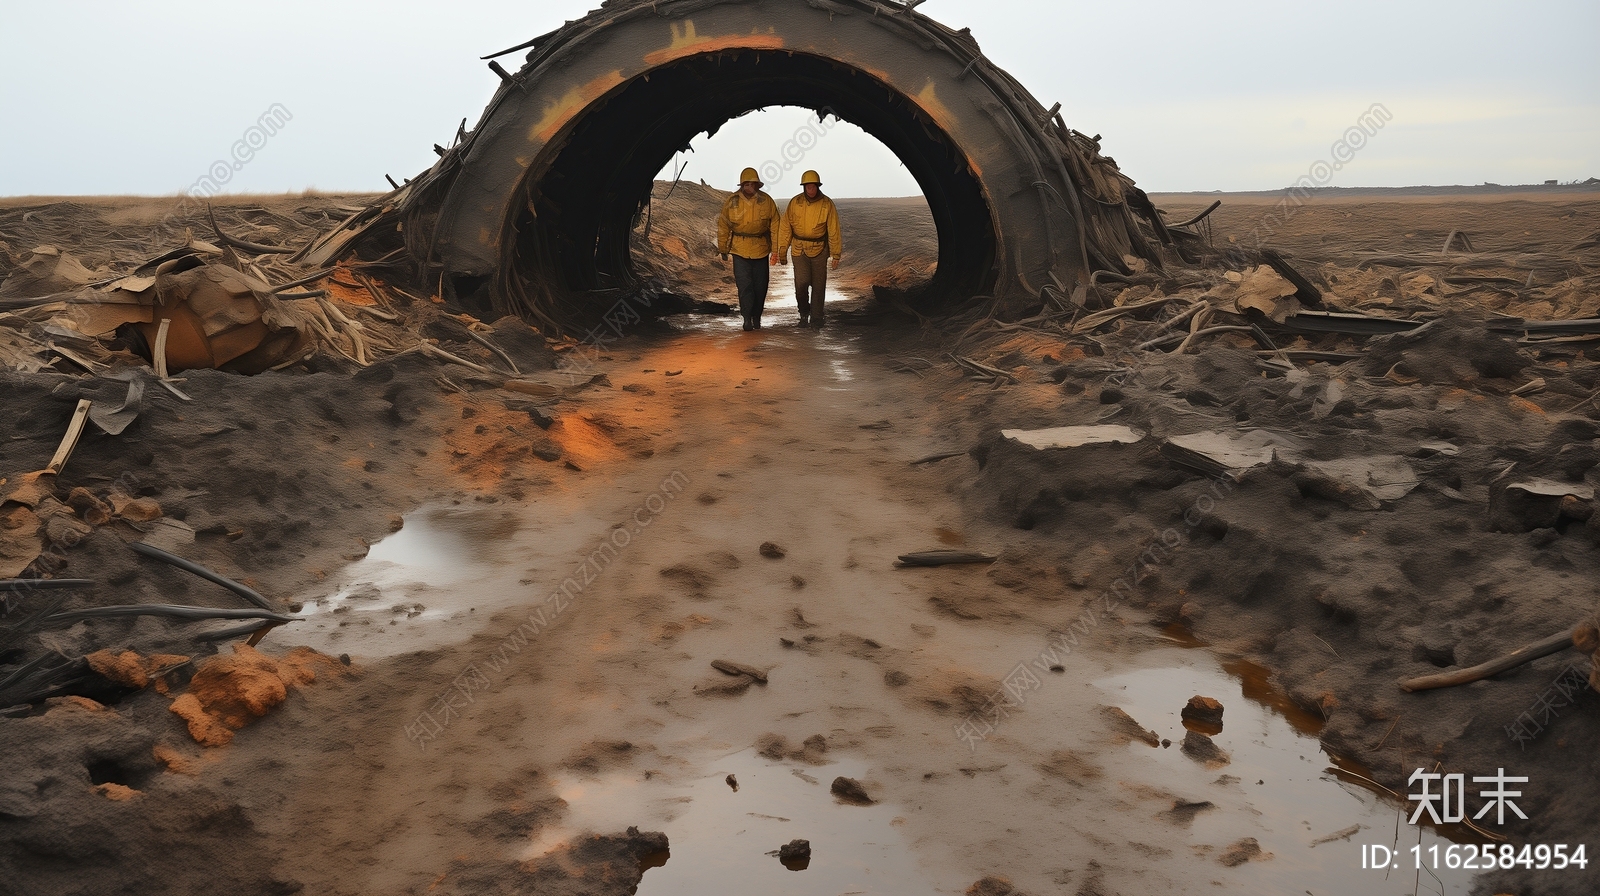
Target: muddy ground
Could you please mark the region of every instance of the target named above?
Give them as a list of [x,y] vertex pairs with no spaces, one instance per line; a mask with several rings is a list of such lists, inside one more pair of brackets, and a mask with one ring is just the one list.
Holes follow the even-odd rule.
[[[863,296],[873,281],[902,286],[931,270],[935,237],[919,202],[846,202],[842,310],[821,334],[797,330],[783,275],[775,277],[766,331],[746,335],[722,315],[681,316],[598,348],[539,340],[515,321],[497,322],[493,339],[563,391],[554,400],[509,393],[413,354],[358,370],[296,368],[257,377],[188,373],[185,402],[157,392],[122,436],[89,431],[52,489],[149,498],[196,534],[178,553],[242,580],[300,618],[259,645],[286,684],[284,702],[206,747],[173,708],[215,647],[192,637],[202,626],[103,618],[26,632],[16,623],[62,593],[33,591],[9,600],[0,677],[46,651],[194,657],[146,688],[123,684],[7,710],[0,721],[0,877],[19,893],[675,893],[679,892],[1276,893],[1593,893],[1600,874],[1584,869],[1431,876],[1361,870],[1362,846],[1487,842],[1477,831],[1412,829],[1374,789],[1324,770],[1334,762],[1404,796],[1412,770],[1522,775],[1526,820],[1481,827],[1514,843],[1583,843],[1600,825],[1595,697],[1550,707],[1551,685],[1585,657],[1570,651],[1463,688],[1402,694],[1396,679],[1474,664],[1566,628],[1594,610],[1598,520],[1577,500],[1532,501],[1506,485],[1537,477],[1580,491],[1600,474],[1600,371],[1588,342],[1529,345],[1484,331],[1484,315],[1600,317],[1593,279],[1600,198],[1540,194],[1314,200],[1275,226],[1276,240],[1343,308],[1448,315],[1413,337],[1281,339],[1281,348],[1336,356],[1274,368],[1243,334],[1222,334],[1181,355],[1132,347],[1160,333],[1161,319],[1135,315],[1087,334],[962,320],[921,328]],[[240,607],[227,592],[129,551],[153,526],[126,513],[92,525],[52,546],[27,574],[96,579],[60,609],[138,602]],[[48,371],[0,374],[0,491],[45,466],[79,395],[120,397],[123,383]],[[12,250],[49,239],[101,268],[120,257],[95,241],[139,238],[158,212],[121,200],[53,204],[6,201],[0,231]],[[730,296],[701,224],[718,194],[682,184],[652,222],[653,264],[694,299]],[[1266,429],[1294,450],[1231,483],[1205,477],[1159,448],[1173,434]],[[1361,265],[1370,254],[1434,253],[1453,228],[1501,262],[1484,283],[1449,283],[1463,272]],[[1399,457],[1416,479],[1405,496],[1374,502],[1318,472],[1317,461]],[[1135,444],[1036,450],[1000,433],[1099,422],[1149,433]],[[1245,238],[1276,201],[1224,195],[1212,239]],[[940,547],[993,552],[993,565],[895,569],[896,555]],[[1224,703],[1223,727],[1208,742],[1188,733],[1178,711],[1196,693]],[[1127,306],[1173,292],[1227,289],[1210,282],[1121,286],[1104,298]],[[350,198],[278,197],[251,205],[302,219]],[[813,842],[811,865],[796,873],[766,854],[795,838]],[[1155,197],[1176,221],[1202,209],[1212,196]],[[1526,711],[1545,723],[1521,744],[1506,732]],[[858,781],[870,806],[831,794],[836,777]],[[765,681],[715,670],[714,659],[755,667]],[[295,660],[297,644],[350,662]],[[488,362],[473,343],[444,341],[451,351]],[[1005,375],[975,376],[954,355]]]

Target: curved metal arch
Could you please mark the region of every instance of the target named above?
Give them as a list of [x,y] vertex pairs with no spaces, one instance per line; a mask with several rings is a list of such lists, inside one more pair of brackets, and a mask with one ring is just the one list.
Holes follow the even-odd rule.
[[562,327],[592,310],[594,292],[627,282],[627,229],[662,165],[695,135],[756,107],[785,104],[830,110],[876,136],[901,158],[922,186],[939,229],[941,258],[931,296],[991,295],[1000,302],[1036,303],[1043,292],[1059,303],[1088,282],[1092,268],[1123,269],[1120,260],[1129,250],[1161,263],[1124,198],[1139,193],[1092,141],[1073,131],[982,55],[972,37],[884,0],[613,0],[592,13],[534,41],[520,72],[508,73],[476,126],[429,171],[386,199],[388,212],[398,212],[406,245],[427,274],[463,291],[486,288],[498,310],[515,311]]

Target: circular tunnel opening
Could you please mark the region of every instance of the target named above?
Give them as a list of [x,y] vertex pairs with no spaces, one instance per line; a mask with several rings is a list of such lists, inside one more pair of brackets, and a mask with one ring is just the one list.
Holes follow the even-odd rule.
[[[989,292],[995,276],[996,229],[981,182],[958,147],[914,102],[867,72],[818,56],[786,51],[727,50],[682,58],[624,83],[589,105],[528,167],[510,221],[499,285],[506,292],[541,290],[556,316],[570,320],[592,320],[601,315],[618,294],[639,284],[630,249],[635,225],[649,199],[656,174],[700,133],[714,134],[727,120],[767,106],[798,106],[850,122],[881,142],[902,161],[923,192],[939,240],[934,277],[906,298],[921,307]],[[790,135],[778,134],[774,143],[781,144]]]
[[[658,307],[663,312],[680,308],[732,314],[738,303],[732,270],[716,256],[716,220],[743,167],[755,167],[781,212],[802,192],[801,174],[809,169],[820,172],[824,191],[837,205],[843,234],[843,261],[827,278],[829,301],[852,303],[864,297],[910,295],[928,284],[937,268],[938,238],[925,197],[904,164],[884,144],[851,123],[799,107],[776,105],[728,120],[713,134],[696,136],[688,152],[680,152],[656,175],[649,205],[635,223],[630,261],[635,272],[688,301],[669,301]],[[795,306],[791,267],[773,267],[767,309],[780,313]]]

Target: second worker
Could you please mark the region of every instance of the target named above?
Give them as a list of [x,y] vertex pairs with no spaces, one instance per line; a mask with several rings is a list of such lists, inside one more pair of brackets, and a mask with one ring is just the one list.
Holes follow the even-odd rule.
[[790,200],[783,216],[775,256],[779,263],[787,263],[793,245],[794,279],[800,326],[821,329],[825,321],[824,297],[829,259],[836,270],[841,256],[840,223],[835,203],[820,191],[821,182],[817,171],[807,170],[800,179],[804,191]]

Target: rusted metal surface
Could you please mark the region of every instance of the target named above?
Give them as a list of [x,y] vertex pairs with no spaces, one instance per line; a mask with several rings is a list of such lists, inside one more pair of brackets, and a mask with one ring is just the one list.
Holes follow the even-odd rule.
[[579,321],[631,283],[627,237],[657,173],[674,152],[731,118],[770,105],[795,105],[838,116],[861,127],[895,152],[924,189],[940,238],[940,262],[924,301],[988,294],[1005,305],[1067,304],[1097,268],[1127,273],[1121,259],[1131,253],[1162,264],[1161,243],[1170,242],[1147,200],[1089,138],[1075,132],[983,56],[976,41],[898,3],[853,0],[613,0],[582,19],[527,43],[526,64],[503,82],[477,124],[430,169],[312,249],[308,261],[321,262],[369,241],[388,249],[400,238],[419,267],[419,279],[559,327]]

